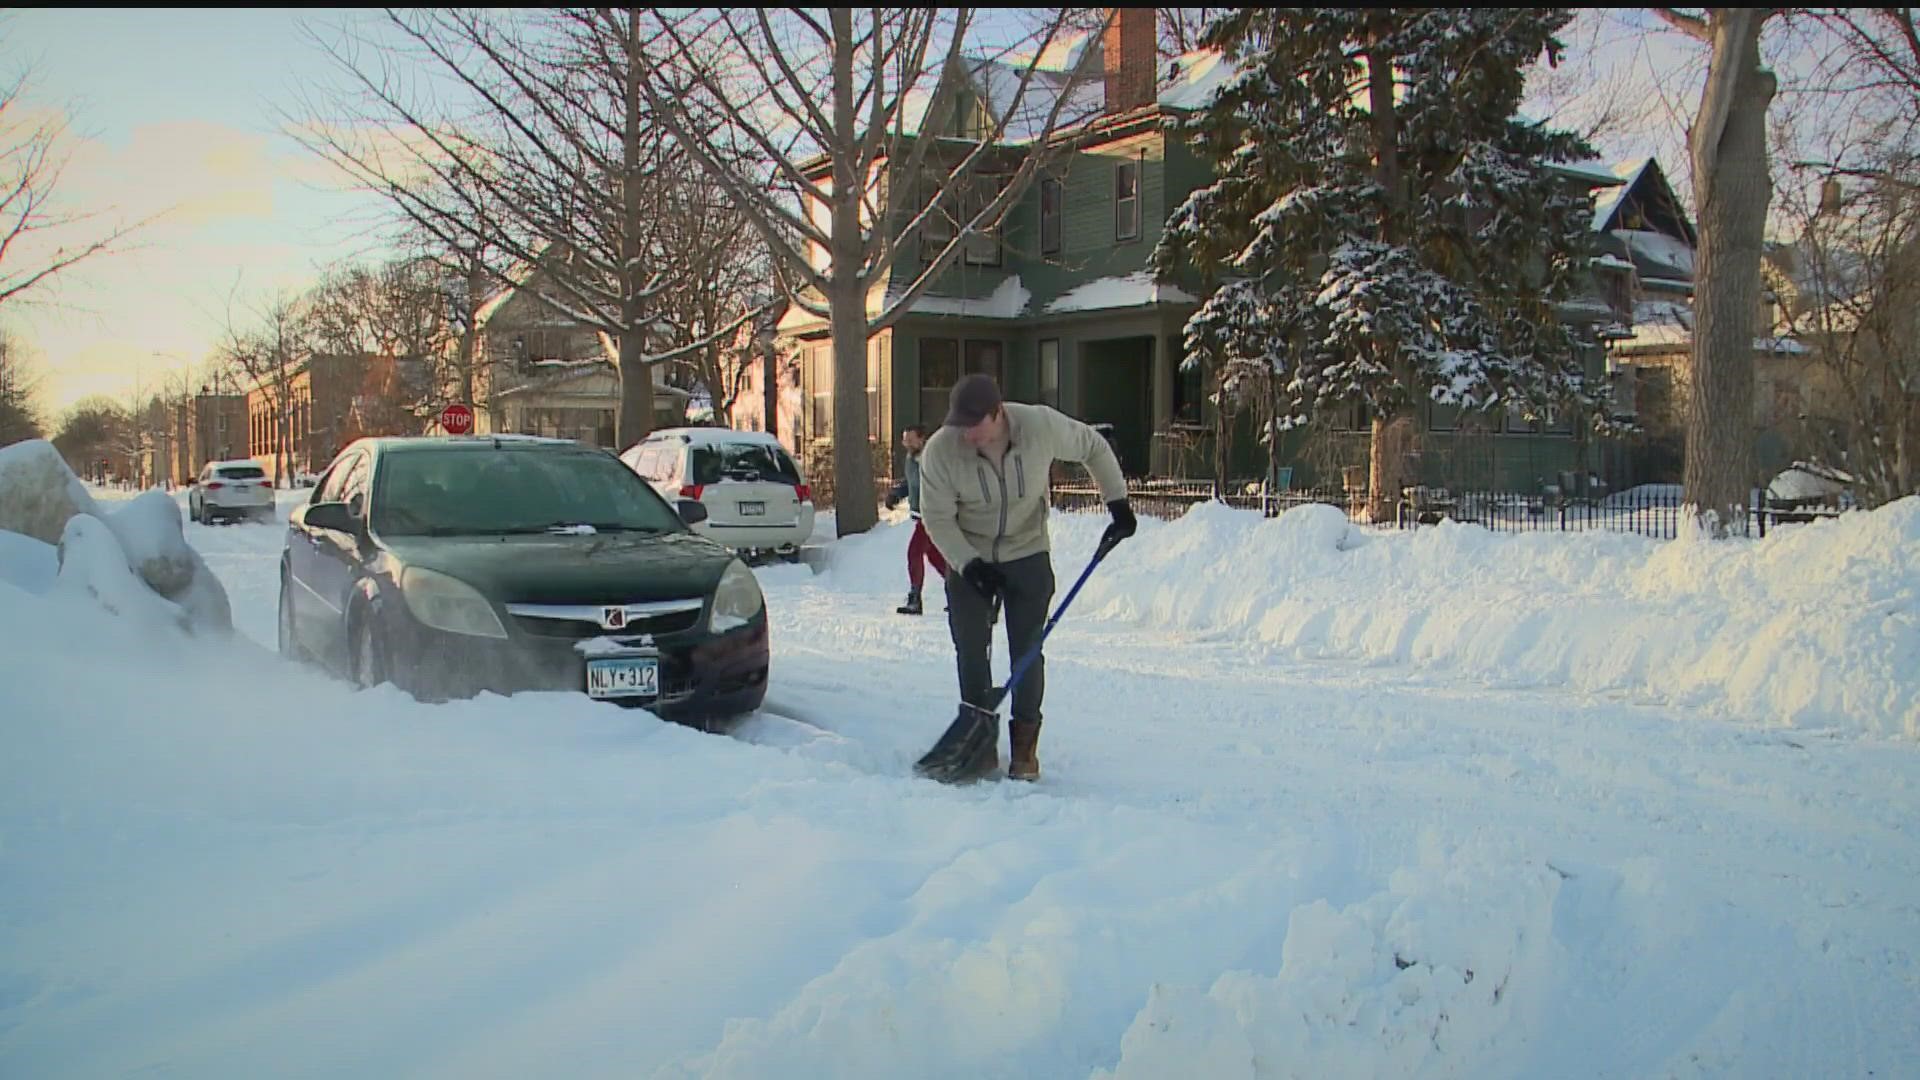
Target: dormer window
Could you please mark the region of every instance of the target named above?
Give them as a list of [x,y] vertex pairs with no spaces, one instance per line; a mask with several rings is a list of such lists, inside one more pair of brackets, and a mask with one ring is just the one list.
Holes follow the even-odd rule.
[[1140,163],[1136,160],[1118,162],[1115,167],[1114,186],[1115,242],[1137,240],[1140,235]]

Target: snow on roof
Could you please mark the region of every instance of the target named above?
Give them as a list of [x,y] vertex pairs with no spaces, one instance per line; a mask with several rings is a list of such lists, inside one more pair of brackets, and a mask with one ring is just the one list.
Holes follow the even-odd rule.
[[1547,167],[1556,171],[1590,181],[1596,184],[1610,187],[1624,184],[1623,180],[1608,163],[1596,160],[1573,162],[1548,162]]
[[[1015,274],[1004,278],[987,297],[957,297],[923,294],[915,300],[910,309],[913,313],[1009,319],[1018,318],[1026,313],[1032,295],[1024,287],[1019,276]],[[887,307],[897,301],[900,293],[891,291],[887,295]]]
[[1645,230],[1614,229],[1611,233],[1626,245],[1630,256],[1646,260],[1656,269],[1664,268],[1673,271],[1675,276],[1690,280],[1694,272],[1694,248],[1684,240],[1663,233]]
[[1767,491],[1769,497],[1778,500],[1801,500],[1827,498],[1843,494],[1855,480],[1851,475],[1841,471],[1806,462],[1797,462],[1770,480]]
[[1592,226],[1593,231],[1605,231],[1610,220],[1647,168],[1653,161],[1652,156],[1608,165],[1609,170],[1623,182],[1596,198]]
[[1162,73],[1157,103],[1166,108],[1192,110],[1205,108],[1221,88],[1238,74],[1238,70],[1216,50],[1195,50],[1183,54],[1167,64]]
[[[1083,77],[1069,88],[1070,74],[1037,69],[1027,77],[1026,65],[987,60],[978,62],[970,72],[971,83],[994,120],[1010,115],[1002,139],[1008,142],[1023,142],[1037,138],[1049,130],[1048,119],[1052,117],[1054,130],[1079,126],[1098,115],[1104,104],[1104,82],[1098,77]],[[1023,92],[1021,79],[1028,79]]]
[[1176,286],[1158,283],[1149,271],[1138,271],[1126,276],[1101,278],[1074,288],[1048,304],[1044,310],[1049,314],[1136,307],[1157,303],[1192,303],[1197,299]]

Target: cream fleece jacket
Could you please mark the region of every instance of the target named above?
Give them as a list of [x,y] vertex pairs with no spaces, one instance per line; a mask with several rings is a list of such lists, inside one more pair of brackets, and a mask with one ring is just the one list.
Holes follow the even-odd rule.
[[1046,406],[1005,402],[1009,423],[1009,445],[1003,461],[996,464],[967,444],[960,429],[943,427],[929,439],[921,459],[921,507],[923,520],[933,542],[956,571],[975,558],[1000,564],[1048,550],[1049,469],[1056,460],[1083,463],[1091,472],[1107,502],[1127,497],[1124,478],[1112,448],[1094,428]]

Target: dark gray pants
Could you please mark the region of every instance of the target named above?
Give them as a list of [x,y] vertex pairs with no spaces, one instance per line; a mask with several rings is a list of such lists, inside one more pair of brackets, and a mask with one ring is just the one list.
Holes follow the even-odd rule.
[[[991,667],[992,621],[991,601],[982,596],[955,571],[946,576],[949,627],[956,652],[961,701],[987,708],[994,683]],[[1003,609],[1011,655],[1014,665],[1040,636],[1048,617],[1056,583],[1048,552],[997,565],[1007,578]],[[1044,657],[1038,658],[1015,689],[1011,719],[1039,724],[1044,688]]]

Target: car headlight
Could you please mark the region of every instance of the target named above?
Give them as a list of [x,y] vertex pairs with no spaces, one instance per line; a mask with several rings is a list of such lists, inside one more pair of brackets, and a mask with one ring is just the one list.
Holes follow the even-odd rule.
[[722,575],[713,597],[710,619],[710,629],[716,633],[726,632],[747,624],[764,609],[764,598],[755,576],[740,560],[734,559]]
[[507,634],[490,602],[472,586],[445,574],[423,568],[409,567],[403,570],[400,580],[401,593],[409,610],[418,621],[430,627],[462,635],[505,639]]

